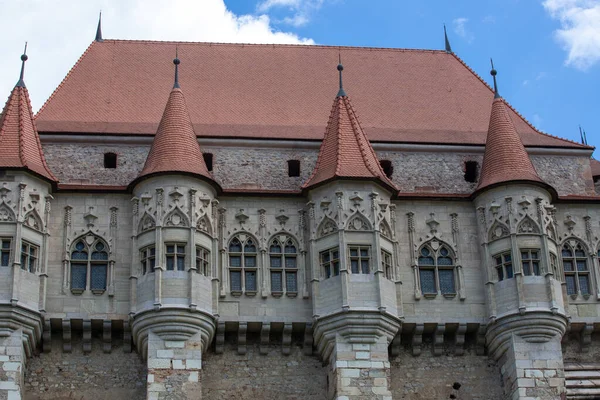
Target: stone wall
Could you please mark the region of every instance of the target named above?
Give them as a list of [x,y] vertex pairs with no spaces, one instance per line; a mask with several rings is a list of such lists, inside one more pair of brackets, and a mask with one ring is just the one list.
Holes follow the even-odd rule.
[[[298,190],[311,174],[316,163],[319,148],[313,143],[291,145],[287,148],[270,144],[263,147],[258,143],[254,146],[236,147],[206,145],[201,142],[202,151],[213,154],[214,178],[226,189],[245,189]],[[50,168],[62,183],[73,183],[115,185],[128,185],[137,175],[144,165],[151,144],[96,144],[44,143],[44,152]],[[434,150],[430,152],[421,151],[415,152],[378,150],[376,144],[379,159],[392,161],[394,171],[392,179],[402,192],[426,192],[464,194],[471,194],[478,183],[465,181],[465,161],[476,161],[479,165],[479,174],[483,156],[483,152],[442,152]],[[540,176],[556,188],[560,195],[586,195],[595,194],[588,157],[582,156],[565,156],[532,154],[531,158]],[[108,151],[118,154],[117,169],[107,169],[103,168],[103,157]],[[300,160],[300,177],[288,177],[288,160]]]
[[74,334],[72,339],[73,343],[72,353],[62,353],[62,340],[52,339],[52,348],[50,353],[43,353],[28,360],[25,373],[24,394],[24,400],[61,400],[66,399],[89,400],[115,400],[119,399],[138,400],[146,400],[146,367],[139,355],[134,352],[130,353],[124,353],[122,343],[117,340],[113,340],[111,353],[104,353],[102,349],[102,342],[100,337],[92,337],[92,352],[88,354],[83,354],[83,347],[80,336]]
[[327,374],[326,369],[316,357],[304,355],[300,343],[292,343],[290,355],[283,355],[280,342],[276,341],[269,344],[267,355],[259,354],[258,338],[248,334],[247,351],[245,355],[238,354],[234,337],[226,336],[226,340],[223,354],[216,354],[210,351],[203,355],[202,368],[202,400],[282,400],[326,400],[327,386]]
[[463,356],[454,356],[447,352],[440,356],[434,357],[431,352],[431,343],[424,343],[422,355],[416,357],[412,356],[411,349],[403,348],[398,356],[391,360],[391,388],[394,399],[415,400],[446,399],[454,398],[462,400],[477,400],[502,399],[503,395],[500,372],[497,364],[486,356],[476,356],[475,349],[467,348]]

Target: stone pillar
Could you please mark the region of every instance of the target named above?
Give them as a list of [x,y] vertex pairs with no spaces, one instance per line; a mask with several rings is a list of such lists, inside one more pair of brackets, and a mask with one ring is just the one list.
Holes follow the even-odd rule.
[[512,335],[508,342],[507,349],[499,360],[506,399],[540,399],[545,400],[566,399],[565,381],[560,338],[556,337],[546,342],[530,342],[518,335]]
[[23,386],[24,373],[25,355],[23,348],[23,334],[21,329],[10,332],[10,336],[0,338],[0,398],[10,400],[20,400]]
[[148,338],[148,352],[147,365],[148,369],[147,382],[147,400],[185,399],[194,400],[201,399],[202,395],[200,379],[200,373],[202,362],[202,350],[203,346],[200,333],[193,336],[186,340],[164,340],[150,331]]
[[388,357],[388,337],[380,337],[373,343],[363,343],[360,337],[355,338],[338,336],[335,340],[334,348],[330,357],[329,368],[329,398],[339,400],[377,399],[382,400],[392,400],[392,395],[390,389],[390,365]]

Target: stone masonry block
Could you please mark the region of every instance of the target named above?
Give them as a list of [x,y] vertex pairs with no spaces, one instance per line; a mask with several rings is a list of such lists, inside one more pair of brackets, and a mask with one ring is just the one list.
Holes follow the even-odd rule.
[[174,357],[174,353],[173,350],[157,350],[156,357],[159,358],[166,358],[171,359]]
[[148,362],[148,369],[170,369],[171,367],[171,360],[169,359],[149,359]]

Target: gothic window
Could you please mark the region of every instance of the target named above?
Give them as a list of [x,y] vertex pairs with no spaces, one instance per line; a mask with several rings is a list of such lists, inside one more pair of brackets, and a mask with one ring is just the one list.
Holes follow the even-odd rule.
[[350,263],[350,267],[351,273],[356,274],[362,273],[363,274],[370,274],[370,246],[349,246]]
[[175,271],[173,270],[181,271],[185,271],[185,244],[175,243],[165,243],[166,269],[168,271]]
[[386,278],[390,280],[392,280],[393,279],[392,254],[384,250],[381,250],[382,269],[383,269]]
[[452,295],[456,293],[455,284],[455,266],[454,259],[450,250],[445,245],[441,245],[437,250],[427,244],[422,246],[419,252],[418,261],[421,291],[425,295],[433,295],[438,293],[438,289],[444,295]]
[[511,252],[506,252],[494,256],[495,266],[497,274],[498,281],[501,281],[505,279],[510,279],[514,277]]
[[297,272],[297,248],[293,240],[285,236],[283,241],[282,238],[276,238],[272,240],[269,247],[271,280],[271,291],[276,294],[284,292],[291,293],[297,293],[298,289]]
[[4,267],[8,267],[10,262],[11,248],[11,239],[9,238],[0,238],[0,266]]
[[21,269],[34,273],[36,272],[39,251],[39,247],[25,241],[22,241],[21,252]]
[[239,236],[235,236],[230,242],[229,247],[229,260],[230,280],[231,292],[234,294],[240,294],[241,292],[254,293],[257,291],[257,250],[256,245],[253,239],[248,237],[243,238]]
[[196,272],[205,276],[210,277],[211,273],[210,268],[210,251],[200,246],[196,246]]
[[156,262],[156,250],[154,245],[152,245],[142,249],[140,252],[140,258],[141,262],[142,274],[144,275],[148,273],[153,273],[155,268]]
[[73,247],[71,254],[71,291],[75,294],[79,294],[86,290],[88,285],[88,274],[89,276],[89,287],[93,293],[103,293],[106,289],[107,284],[108,262],[108,248],[104,241],[98,238],[92,236],[90,242],[93,244],[89,245],[87,241],[83,239],[78,240]]
[[582,294],[587,297],[590,293],[590,286],[588,260],[586,252],[580,243],[574,242],[574,246],[569,243],[565,243],[562,249],[562,258],[566,284],[567,288],[567,294],[572,295]]
[[529,276],[535,275],[537,276],[541,275],[540,266],[540,249],[521,249],[521,258],[523,270],[524,275]]
[[556,279],[559,279],[558,270],[558,259],[556,255],[554,253],[550,252],[550,264],[551,270],[554,275],[555,280]]
[[340,274],[339,255],[339,250],[337,247],[324,251],[320,252],[320,259],[321,269],[326,280],[332,276],[336,276]]

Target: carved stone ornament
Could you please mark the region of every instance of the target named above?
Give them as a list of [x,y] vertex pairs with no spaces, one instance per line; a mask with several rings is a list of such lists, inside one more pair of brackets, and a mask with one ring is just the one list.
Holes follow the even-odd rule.
[[325,198],[320,202],[320,206],[322,210],[326,211],[328,210],[331,203],[331,201],[326,198]]
[[143,205],[147,206],[152,198],[152,196],[148,193],[146,192],[140,196],[140,200],[142,201]]
[[526,234],[531,233],[535,234],[540,233],[537,225],[529,216],[525,216],[521,222],[519,224],[517,230],[518,233]]
[[15,217],[14,213],[10,208],[9,206],[4,203],[0,205],[0,222],[15,222]]
[[492,202],[489,208],[490,212],[495,216],[497,215],[501,207],[499,204],[494,201],[495,202]]
[[165,226],[178,227],[186,227],[187,225],[187,220],[185,216],[182,211],[177,208],[175,208],[169,213],[165,219]]
[[522,200],[518,201],[519,207],[520,205],[523,210],[527,210],[528,208],[532,203],[528,199],[524,198]]
[[207,215],[203,215],[205,216],[200,217],[197,222],[196,227],[197,230],[210,234],[211,232],[210,226],[210,222]]
[[348,230],[361,231],[365,231],[370,230],[370,225],[368,221],[367,221],[365,217],[359,214],[357,214],[352,218],[350,219],[347,226]]
[[318,237],[322,237],[335,232],[338,230],[336,222],[329,218],[325,218],[321,224],[318,233]]
[[358,193],[359,192],[354,192],[354,195],[348,199],[351,200],[354,206],[357,207],[362,203],[363,199]]
[[245,223],[249,218],[249,217],[244,211],[244,209],[239,209],[239,211],[235,214],[235,218],[240,224],[241,225]]
[[496,221],[492,226],[489,232],[489,238],[490,240],[494,240],[499,239],[503,237],[509,236],[510,232],[506,226]]
[[152,229],[154,229],[156,225],[154,220],[149,214],[145,213],[140,222],[140,232],[143,232]]
[[567,215],[564,221],[565,226],[566,226],[569,231],[572,231],[574,227],[576,224],[576,222],[571,215]]
[[392,234],[391,229],[388,224],[384,219],[380,224],[379,227],[381,235],[390,239],[392,238]]
[[12,190],[7,187],[7,183],[5,182],[1,188],[0,186],[0,198],[5,199],[7,196],[11,191]]
[[34,190],[35,191],[30,192],[29,194],[32,204],[34,204],[34,205],[38,203],[40,199],[40,193]]
[[289,217],[283,212],[286,210],[281,209],[279,214],[276,217],[277,221],[279,222],[282,227],[286,225],[285,224],[289,219]]
[[169,195],[176,204],[184,195],[179,189],[180,188],[176,187],[167,195]]
[[85,215],[84,213],[84,218],[86,222],[88,228],[90,228],[90,229],[94,227],[95,223],[98,218],[97,216],[93,214],[93,207],[91,206],[90,205],[89,210]]
[[430,219],[429,217],[426,221],[426,224],[429,226],[430,230],[431,233],[434,234],[437,232],[437,228],[439,227],[439,223],[436,219],[435,217],[435,213],[430,213]]
[[556,232],[552,224],[548,224],[546,228],[546,230],[548,234],[549,237],[555,240],[557,240],[557,237]]
[[27,213],[24,219],[24,224],[29,227],[36,230],[41,231],[42,229],[42,223],[40,218],[38,217],[34,211],[29,211],[31,212]]

